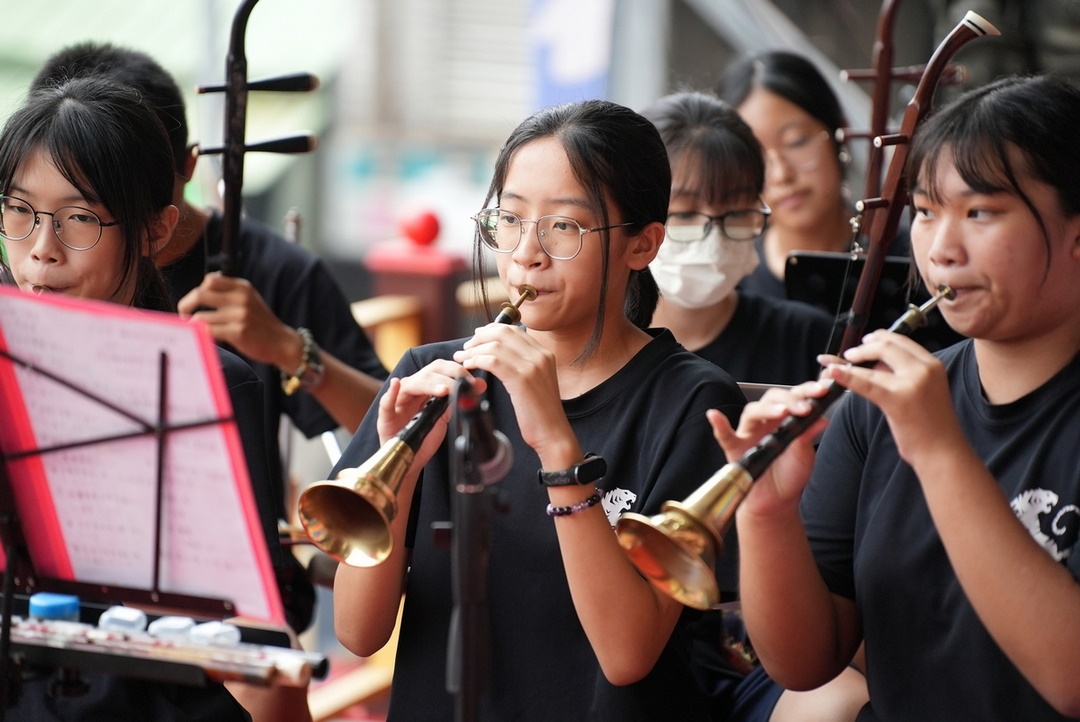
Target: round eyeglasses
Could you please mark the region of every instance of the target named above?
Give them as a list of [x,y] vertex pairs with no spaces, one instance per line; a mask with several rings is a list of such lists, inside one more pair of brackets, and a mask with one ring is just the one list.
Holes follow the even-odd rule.
[[65,206],[53,212],[37,211],[27,202],[21,199],[5,195],[0,195],[0,234],[5,240],[13,242],[21,241],[29,237],[39,225],[41,215],[52,216],[52,228],[58,240],[67,248],[80,251],[92,249],[99,242],[103,228],[118,225],[120,221],[103,222],[92,210],[76,206]]
[[640,224],[631,222],[586,229],[571,217],[552,215],[544,216],[534,221],[523,219],[513,213],[496,208],[483,210],[471,218],[476,222],[480,238],[484,245],[496,252],[509,253],[515,250],[526,232],[526,224],[533,222],[541,249],[553,260],[570,260],[579,255],[585,234]]
[[738,210],[715,216],[697,212],[679,212],[669,214],[666,225],[668,239],[675,242],[688,243],[703,240],[708,236],[714,225],[718,226],[722,236],[733,241],[748,241],[756,239],[764,232],[771,210],[766,207],[757,209]]
[[815,169],[822,160],[821,145],[830,138],[829,130],[822,130],[818,132],[808,132],[781,144],[778,148],[765,148],[765,158],[767,162],[774,153],[790,166],[803,171],[810,171]]

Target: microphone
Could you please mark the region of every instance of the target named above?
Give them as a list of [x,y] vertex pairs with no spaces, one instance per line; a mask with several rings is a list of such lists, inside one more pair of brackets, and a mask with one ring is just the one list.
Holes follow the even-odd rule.
[[474,468],[478,471],[480,485],[484,486],[492,484],[502,479],[509,471],[512,465],[513,457],[512,449],[506,436],[494,427],[488,407],[488,402],[477,395],[471,382],[463,378],[457,380],[456,397],[456,410],[462,423],[467,427],[467,436],[458,439],[459,443],[471,442],[474,453],[471,460]]

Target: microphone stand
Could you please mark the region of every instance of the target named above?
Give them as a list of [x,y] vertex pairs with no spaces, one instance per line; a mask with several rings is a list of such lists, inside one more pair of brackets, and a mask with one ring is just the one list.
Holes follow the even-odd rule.
[[[490,531],[497,504],[494,486],[506,472],[506,468],[485,468],[485,463],[477,461],[476,446],[469,415],[458,413],[457,397],[468,380],[458,379],[453,391],[452,429],[458,429],[451,451],[451,479],[456,493],[451,495],[452,533],[451,559],[454,606],[450,624],[447,657],[447,690],[457,695],[456,722],[471,722],[478,719],[480,694],[487,688],[490,672],[490,646],[487,599],[487,573],[490,549]],[[476,403],[486,405],[486,401],[477,399]]]

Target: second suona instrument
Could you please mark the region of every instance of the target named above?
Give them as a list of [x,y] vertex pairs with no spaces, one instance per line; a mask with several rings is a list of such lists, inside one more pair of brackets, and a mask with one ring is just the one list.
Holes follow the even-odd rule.
[[[716,557],[722,550],[722,535],[730,527],[735,511],[753,484],[785,447],[823,413],[844,391],[837,385],[818,404],[817,416],[790,418],[778,430],[734,463],[726,465],[684,502],[666,501],[660,513],[652,518],[625,513],[615,525],[620,542],[639,571],[659,589],[686,605],[705,610],[718,604],[720,594],[713,569]],[[840,344],[840,353],[856,344],[863,334],[889,246],[894,237],[908,194],[906,172],[907,146],[916,129],[929,112],[934,92],[951,56],[964,44],[979,37],[998,34],[998,30],[976,13],[968,12],[934,51],[905,110],[900,132],[875,138],[875,144],[892,146],[893,150],[881,197],[861,200],[856,204],[861,213],[871,208],[883,211],[873,215],[868,250]],[[890,329],[908,334],[941,299],[948,297],[945,289],[921,308],[913,308]]]
[[[448,396],[432,396],[400,432],[383,444],[375,454],[360,466],[343,469],[335,479],[313,483],[302,492],[298,500],[299,519],[312,543],[328,555],[350,566],[369,567],[382,563],[391,553],[393,540],[390,525],[397,512],[396,496],[402,482],[413,462],[415,453],[448,406]],[[520,318],[520,305],[536,297],[536,290],[530,286],[521,285],[517,302],[504,304],[494,322],[509,324],[516,323]]]
[[[619,541],[632,562],[651,583],[684,605],[703,610],[712,608],[720,601],[720,592],[714,573],[715,562],[723,550],[723,537],[732,524],[738,506],[749,492],[752,484],[792,442],[821,417],[830,406],[843,395],[845,388],[830,380],[826,394],[810,400],[811,410],[807,415],[787,417],[778,428],[735,461],[725,465],[683,502],[669,501],[664,503],[659,514],[652,517],[631,513],[622,514],[615,527]],[[939,302],[955,297],[949,286],[940,286],[937,294],[920,306],[913,306],[887,330],[907,336],[926,323],[926,316]]]

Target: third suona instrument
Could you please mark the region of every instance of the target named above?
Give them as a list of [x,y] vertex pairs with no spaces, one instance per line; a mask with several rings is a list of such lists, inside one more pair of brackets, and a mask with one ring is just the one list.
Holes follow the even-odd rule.
[[[640,572],[653,584],[684,605],[703,610],[712,608],[719,602],[720,592],[714,573],[715,562],[723,548],[723,537],[733,521],[736,509],[749,492],[752,484],[792,442],[824,414],[827,409],[844,394],[845,389],[831,380],[824,396],[808,400],[812,409],[807,415],[787,417],[778,428],[735,461],[725,465],[683,502],[669,501],[664,503],[659,514],[652,517],[631,513],[622,514],[615,527],[619,542]],[[940,302],[955,297],[949,286],[940,286],[937,294],[920,306],[913,306],[888,329],[892,332],[908,335],[926,323],[927,314]]]
[[[299,518],[309,538],[321,550],[339,561],[351,566],[370,567],[379,564],[388,557],[392,549],[391,523],[397,512],[396,496],[405,475],[413,463],[415,453],[448,406],[448,396],[432,396],[400,432],[389,440],[370,458],[358,467],[342,469],[335,480],[317,482],[304,489],[298,500]],[[534,287],[523,285],[518,288],[521,297],[514,303],[505,303],[494,322],[508,324],[516,323],[520,318],[520,305],[537,297]]]

